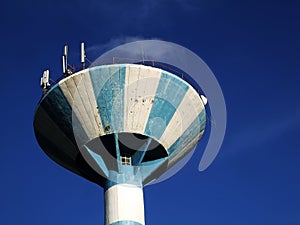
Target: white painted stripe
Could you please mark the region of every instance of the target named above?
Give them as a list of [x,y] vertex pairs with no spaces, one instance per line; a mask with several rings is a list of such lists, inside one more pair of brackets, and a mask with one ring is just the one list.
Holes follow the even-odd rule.
[[105,194],[106,218],[106,224],[111,224],[115,222],[126,220],[134,221],[139,223],[143,225],[145,224],[144,217],[144,209],[143,190],[136,186],[128,184],[119,184],[113,186],[106,191]]
[[196,91],[190,86],[183,99],[178,107],[169,123],[160,139],[160,143],[167,149],[169,149],[172,145],[183,133],[191,124],[199,114],[202,110],[204,107],[203,103],[200,97]]
[[161,69],[140,65],[127,65],[126,70],[125,90],[124,97],[124,131],[138,133],[144,133],[148,118],[152,108],[156,91],[161,75]]
[[89,139],[92,139],[104,133],[100,118],[98,114],[97,105],[91,82],[90,77],[88,70],[84,70],[69,77],[59,82],[59,86],[66,97],[69,103],[72,107],[74,113],[78,119],[86,133]]
[[77,84],[79,81],[79,76],[81,80],[81,75],[73,76],[72,76],[67,79],[62,82],[58,83],[62,91],[66,97],[69,103],[72,108],[73,112],[76,116],[81,124],[82,127],[86,133],[89,138],[91,136],[91,132],[88,128],[89,124],[87,119],[84,115],[84,112],[82,112],[82,103],[81,99],[77,97],[75,102],[75,96],[78,95],[77,86],[76,82]]
[[94,92],[91,79],[89,73],[87,73],[83,75],[82,80],[78,87],[80,94],[82,97],[84,106],[86,110],[87,115],[92,123],[94,129],[96,133],[95,132],[95,137],[99,136],[104,134],[104,129],[98,112],[97,103]]

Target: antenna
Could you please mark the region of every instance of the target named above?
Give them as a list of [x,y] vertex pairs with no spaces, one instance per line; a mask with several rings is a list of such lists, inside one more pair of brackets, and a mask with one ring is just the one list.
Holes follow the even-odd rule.
[[68,49],[68,45],[65,45],[64,48],[64,54],[66,57],[66,63],[67,61]]
[[82,69],[85,69],[85,60],[86,56],[85,55],[84,42],[82,42],[81,45],[81,59]]
[[45,94],[46,92],[50,86],[49,79],[49,70],[45,70],[43,73],[43,74],[40,81],[40,85],[41,87],[44,91]]
[[66,76],[68,72],[67,70],[68,64],[67,60],[68,58],[68,45],[65,45],[64,48],[64,53],[62,58],[63,62],[63,74]]
[[66,58],[64,54],[62,57],[62,69],[64,76],[66,73]]

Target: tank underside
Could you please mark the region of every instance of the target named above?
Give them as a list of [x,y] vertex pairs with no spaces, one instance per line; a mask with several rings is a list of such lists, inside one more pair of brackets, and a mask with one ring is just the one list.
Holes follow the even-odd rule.
[[34,131],[39,144],[49,157],[66,168],[104,187],[109,175],[109,171],[120,171],[118,162],[123,158],[130,159],[130,166],[138,170],[142,177],[142,181],[144,185],[157,178],[194,148],[204,132],[206,117],[204,105],[199,95],[191,85],[175,75],[163,70],[149,66],[130,64],[120,64],[95,67],[81,71],[62,80],[48,91],[41,100],[36,110],[34,120]]

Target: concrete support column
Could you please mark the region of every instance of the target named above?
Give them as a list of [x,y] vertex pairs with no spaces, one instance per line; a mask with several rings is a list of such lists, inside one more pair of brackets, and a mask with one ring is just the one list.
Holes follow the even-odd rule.
[[108,188],[105,192],[105,210],[106,218],[105,225],[145,225],[144,216],[144,206],[143,191],[142,187],[137,186],[132,184],[120,183],[122,184],[116,184]]

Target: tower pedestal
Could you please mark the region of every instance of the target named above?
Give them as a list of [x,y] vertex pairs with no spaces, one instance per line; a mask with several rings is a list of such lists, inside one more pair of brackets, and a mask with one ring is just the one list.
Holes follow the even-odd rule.
[[118,184],[111,187],[105,191],[105,210],[106,218],[105,225],[145,225],[144,216],[144,207],[143,192],[142,188],[131,184]]
[[111,180],[108,180],[105,189],[105,225],[145,225],[144,214],[144,207],[143,190],[140,178],[140,176],[133,173],[133,167],[124,165],[119,165],[122,173],[118,173],[114,171],[110,171]]

